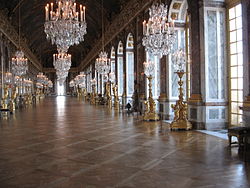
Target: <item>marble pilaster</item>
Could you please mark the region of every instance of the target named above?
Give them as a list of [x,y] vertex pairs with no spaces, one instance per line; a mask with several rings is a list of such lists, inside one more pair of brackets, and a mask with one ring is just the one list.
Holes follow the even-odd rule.
[[243,26],[246,26],[244,27],[243,28],[243,63],[244,71],[243,73],[244,77],[244,81],[243,83],[244,87],[243,94],[245,97],[242,110],[243,110],[243,124],[246,126],[250,126],[250,46],[249,44],[250,40],[249,35],[250,37],[250,4],[249,0],[242,0],[242,14]]

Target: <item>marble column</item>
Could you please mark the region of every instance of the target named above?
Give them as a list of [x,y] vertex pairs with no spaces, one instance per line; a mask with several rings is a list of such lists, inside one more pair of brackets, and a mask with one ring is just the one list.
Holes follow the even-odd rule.
[[197,119],[201,116],[200,112],[202,111],[201,107],[202,103],[201,82],[201,60],[202,62],[201,53],[201,35],[203,34],[200,29],[201,27],[203,8],[199,6],[198,0],[194,1],[192,0],[188,0],[188,10],[190,17],[190,33],[191,55],[191,59],[192,61],[190,70],[191,76],[190,93],[190,97],[188,101],[189,119],[191,122],[194,128],[199,129],[205,128],[204,127],[204,125],[201,120]]
[[168,57],[164,56],[160,59],[160,95],[158,100],[159,102],[159,112],[161,116],[161,119],[169,119],[170,106],[168,100],[169,102],[168,91],[169,86],[167,82],[168,78],[167,62],[167,58]]
[[127,71],[126,67],[127,65],[126,60],[127,62],[126,53],[126,41],[127,43],[126,39],[126,35],[127,34],[123,33],[123,38],[122,42],[123,46],[123,93],[122,102],[124,107],[128,101],[127,100],[127,81],[126,83],[127,75]]
[[189,119],[195,129],[214,129],[225,128],[227,125],[227,103],[228,105],[227,96],[227,75],[226,47],[226,37],[222,34],[226,33],[225,26],[226,17],[225,16],[225,3],[216,1],[197,0],[195,1],[189,1],[189,12],[191,16],[191,41],[190,39],[191,45],[191,94],[188,103],[188,113]]
[[144,19],[143,20],[143,15],[141,15],[137,17],[136,26],[136,39],[135,43],[138,44],[135,46],[137,46],[135,50],[137,55],[136,54],[137,69],[136,67],[137,73],[137,79],[139,91],[139,110],[142,112],[144,109],[144,101],[146,100],[145,96],[146,90],[145,91],[146,85],[146,78],[144,74],[143,62],[146,60],[146,55],[144,46],[142,46],[142,42],[143,32],[142,24]]

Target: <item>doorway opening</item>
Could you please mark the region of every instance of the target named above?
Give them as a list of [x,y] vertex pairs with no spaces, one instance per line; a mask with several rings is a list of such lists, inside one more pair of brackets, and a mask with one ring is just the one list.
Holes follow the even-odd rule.
[[61,83],[57,82],[57,96],[64,96],[65,94],[65,83],[63,84],[59,84]]

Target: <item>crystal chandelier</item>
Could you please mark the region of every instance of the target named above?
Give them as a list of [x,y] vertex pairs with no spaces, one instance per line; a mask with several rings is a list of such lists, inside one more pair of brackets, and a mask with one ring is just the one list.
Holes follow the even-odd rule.
[[171,57],[174,67],[175,71],[178,72],[183,72],[185,71],[186,61],[186,57],[185,52],[181,49],[176,50],[172,55],[172,59]]
[[38,89],[42,89],[43,88],[43,84],[42,84],[38,82],[37,81],[36,86]]
[[176,34],[174,30],[174,21],[168,19],[168,6],[163,4],[154,4],[149,10],[149,18],[148,22],[144,21],[143,24],[143,35],[142,43],[145,48],[146,51],[154,55],[161,57],[164,55],[168,55],[171,51],[176,40]]
[[75,87],[75,83],[74,80],[71,80],[69,83],[69,87],[72,87],[70,88]]
[[47,76],[40,72],[39,72],[37,76],[37,82],[36,84],[37,88],[41,88],[49,86],[47,87],[51,88],[53,87],[53,84],[51,80],[49,80]]
[[84,40],[84,36],[87,32],[86,30],[87,26],[85,18],[85,6],[80,5],[78,13],[77,8],[75,0],[56,0],[56,6],[54,7],[53,3],[46,5],[45,10],[45,20],[46,20],[44,25],[45,29],[44,30],[47,36],[47,39],[51,40],[52,44],[56,44],[59,53],[62,52],[66,53],[69,47],[73,45],[78,44]]
[[71,55],[69,54],[64,53],[60,53],[58,54],[54,54],[53,57],[53,64],[56,70],[56,72],[57,78],[60,84],[62,84],[66,79],[68,75],[68,72],[71,66]]
[[48,82],[48,86],[49,88],[53,88],[53,83],[50,79]]
[[106,75],[110,72],[110,58],[109,60],[107,52],[101,51],[99,55],[99,58],[97,58],[95,64],[95,68],[99,74]]
[[115,78],[115,73],[114,72],[110,72],[109,75],[109,79],[111,83],[115,83],[116,77]]
[[24,57],[24,53],[21,51],[16,51],[15,55],[16,56],[12,58],[12,70],[15,75],[20,76],[25,75],[28,70],[28,62],[27,58]]
[[24,86],[29,87],[31,87],[33,83],[30,79],[26,80],[28,79],[24,79]]
[[[28,62],[27,58],[24,57],[24,55],[23,51],[19,50],[15,52],[15,57],[12,58],[12,73],[13,71],[14,75],[19,76],[25,75],[28,70]],[[20,35],[21,29],[20,12],[20,6],[19,9],[19,28],[18,33],[19,47],[20,49]],[[19,1],[20,3],[20,0]]]
[[85,88],[86,86],[86,74],[85,76],[84,72],[80,72],[80,74],[76,76],[73,80],[71,80],[69,84],[70,84],[70,88],[71,87],[77,86],[75,87],[79,86],[79,88]]
[[39,72],[37,76],[37,82],[41,83],[42,85],[46,76],[41,72]]
[[4,83],[8,85],[11,85],[12,83],[12,73],[8,72],[5,73]]
[[97,58],[95,64],[95,68],[99,74],[106,75],[110,72],[110,58],[109,60],[107,52],[104,51],[104,30],[103,13],[103,0],[102,1],[102,50],[99,55],[99,58]]
[[90,80],[91,86],[96,86],[97,81],[96,80],[95,78]]

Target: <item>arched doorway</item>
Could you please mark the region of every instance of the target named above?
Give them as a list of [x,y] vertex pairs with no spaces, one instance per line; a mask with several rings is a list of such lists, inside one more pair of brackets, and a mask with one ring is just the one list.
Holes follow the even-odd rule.
[[62,84],[59,83],[59,81],[55,82],[57,83],[56,86],[56,90],[57,96],[65,96],[66,92],[65,82]]

